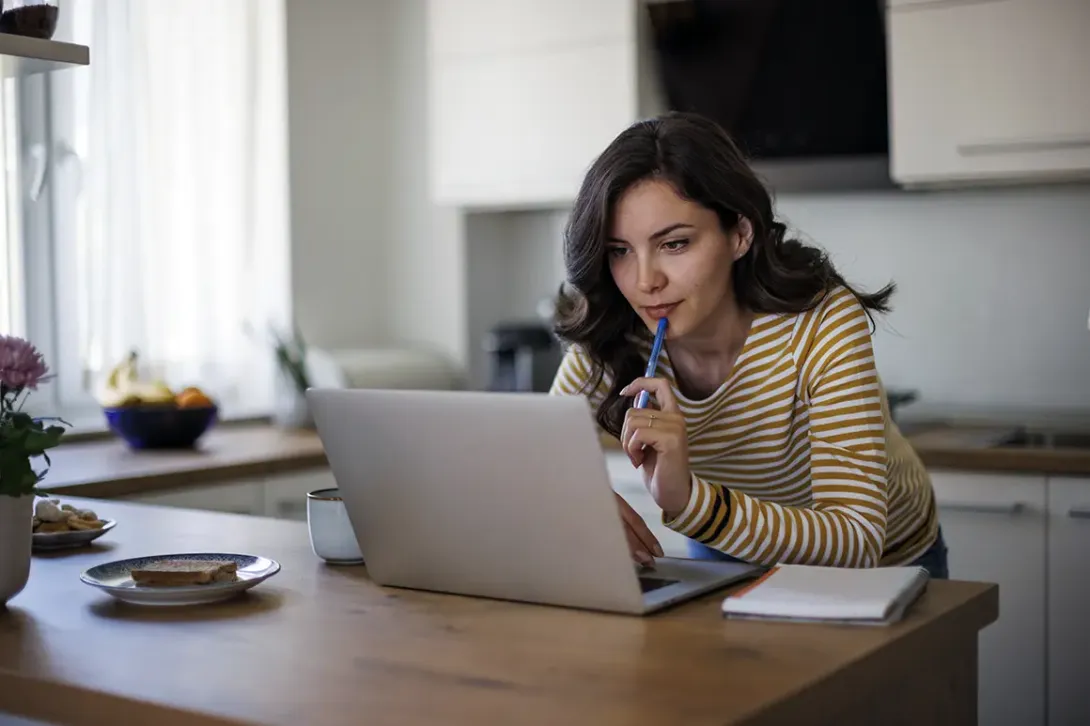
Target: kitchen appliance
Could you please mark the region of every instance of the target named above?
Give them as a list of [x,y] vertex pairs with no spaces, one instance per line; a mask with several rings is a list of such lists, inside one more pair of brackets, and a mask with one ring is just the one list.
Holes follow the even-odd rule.
[[729,132],[765,179],[778,189],[815,189],[892,186],[888,170],[889,145],[884,10],[881,0],[659,0],[645,5],[655,73],[668,109],[697,112],[716,121]]
[[909,405],[918,399],[918,393],[916,390],[894,389],[885,392],[888,407],[890,411],[890,415],[894,422],[897,422],[898,409]]
[[544,324],[535,322],[509,322],[499,324],[492,328],[484,342],[485,349],[489,356],[489,378],[488,389],[494,391],[546,392],[550,387],[562,357],[560,346],[549,329]]

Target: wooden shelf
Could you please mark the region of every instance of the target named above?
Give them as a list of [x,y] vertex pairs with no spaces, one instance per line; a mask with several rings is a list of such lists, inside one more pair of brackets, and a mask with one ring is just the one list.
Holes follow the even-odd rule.
[[27,37],[0,32],[0,77],[11,78],[55,71],[89,64],[89,47],[65,42]]

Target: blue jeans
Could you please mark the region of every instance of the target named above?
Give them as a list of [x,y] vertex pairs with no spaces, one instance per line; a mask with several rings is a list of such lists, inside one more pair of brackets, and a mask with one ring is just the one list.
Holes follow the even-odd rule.
[[[948,551],[940,525],[937,538],[930,548],[911,564],[922,567],[927,570],[933,579],[949,579],[949,574],[947,557]],[[687,543],[689,556],[694,559],[730,561],[739,562],[739,559],[690,539]]]

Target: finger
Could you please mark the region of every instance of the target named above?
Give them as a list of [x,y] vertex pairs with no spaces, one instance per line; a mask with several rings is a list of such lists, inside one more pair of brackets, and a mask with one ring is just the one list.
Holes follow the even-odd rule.
[[626,523],[624,528],[630,551],[632,558],[636,563],[652,568],[654,567],[654,559],[641,542],[630,526]]
[[[631,413],[632,409],[629,409],[626,413],[622,426],[619,440],[622,449],[627,453],[627,445],[633,430]],[[629,455],[630,461],[632,460],[631,454]]]
[[653,566],[653,559],[650,554],[656,551],[661,552],[661,548],[652,535],[653,546],[649,546],[639,531],[640,527],[647,528],[641,517],[620,494],[614,492],[615,499],[629,545],[630,552],[637,563]]
[[644,457],[642,449],[638,454],[634,455],[628,451],[627,444],[634,430],[634,417],[633,412],[639,412],[635,409],[629,409],[626,413],[620,440],[622,449],[624,449],[634,467],[637,468],[643,463]]
[[637,457],[642,457],[644,453],[642,450],[643,444],[635,438],[639,435],[639,430],[634,430],[628,441],[625,445],[624,449],[626,453],[633,462],[635,464]]
[[646,391],[654,397],[659,409],[666,412],[680,412],[680,409],[667,381],[661,378],[653,377],[642,377],[636,379],[619,392],[621,396],[635,396],[641,391]]
[[676,448],[677,435],[665,427],[656,427],[636,427],[628,443],[627,451],[631,454],[644,447],[648,447],[659,453],[666,453]]
[[663,557],[664,555],[661,545],[649,528],[641,516],[625,502],[625,504],[622,510],[622,515],[636,537],[643,546],[645,550],[659,557]]
[[625,422],[630,430],[634,430],[638,428],[649,427],[669,430],[682,429],[686,426],[683,414],[666,412],[654,409],[629,409],[626,413]]

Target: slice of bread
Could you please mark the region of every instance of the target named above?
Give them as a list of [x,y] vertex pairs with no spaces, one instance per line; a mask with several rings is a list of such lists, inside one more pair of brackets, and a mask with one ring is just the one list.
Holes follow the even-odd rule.
[[237,565],[234,561],[218,560],[195,560],[181,558],[161,561],[130,570],[130,574],[137,585],[154,586],[182,586],[207,584],[216,582],[233,581],[237,579]]

